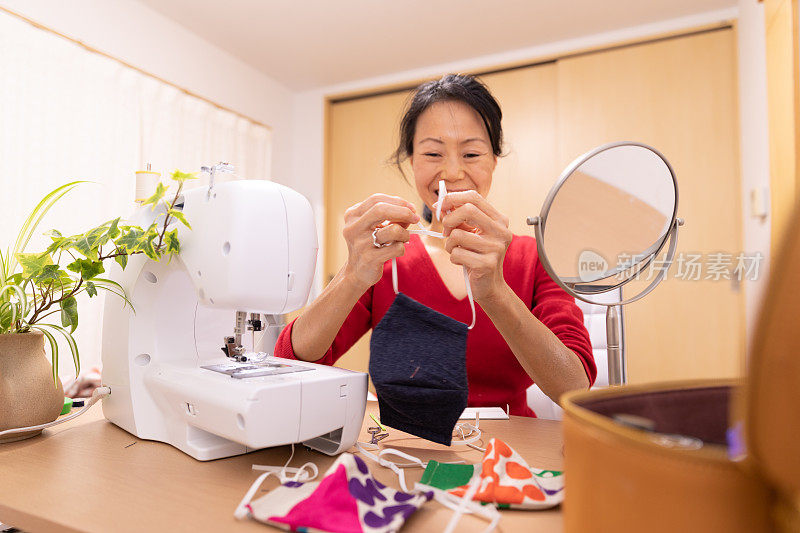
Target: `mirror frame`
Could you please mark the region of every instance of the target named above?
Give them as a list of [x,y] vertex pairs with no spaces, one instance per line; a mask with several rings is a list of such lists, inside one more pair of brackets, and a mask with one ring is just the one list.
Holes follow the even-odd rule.
[[[634,141],[616,141],[599,146],[577,157],[563,171],[543,202],[539,217],[528,217],[527,224],[535,226],[538,256],[548,274],[561,287],[571,295],[585,302],[596,305],[613,306],[622,305],[636,301],[648,294],[663,280],[673,261],[677,242],[677,227],[683,225],[683,220],[677,217],[679,194],[676,176],[672,166],[662,153],[649,145]],[[575,287],[581,287],[582,283],[571,284],[563,281],[556,273],[544,250],[544,231],[552,204],[557,194],[574,171],[589,159],[600,153],[620,146],[634,146],[644,148],[654,153],[665,163],[672,179],[675,197],[672,216],[669,224],[661,237],[645,251],[646,255],[637,264],[629,266],[623,270],[634,270],[630,276],[615,284],[605,285],[593,285],[594,282],[582,282],[585,286],[595,290],[580,292]],[[592,295],[604,293],[621,287],[630,281],[636,275],[649,265],[652,260],[661,252],[669,240],[670,244],[668,251],[667,265],[643,291],[629,299],[623,299],[618,302],[604,303],[588,299]],[[606,277],[612,276],[613,272]]]

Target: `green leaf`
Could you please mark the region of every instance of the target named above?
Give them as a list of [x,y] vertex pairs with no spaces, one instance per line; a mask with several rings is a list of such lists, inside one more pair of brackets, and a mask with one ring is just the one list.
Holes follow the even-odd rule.
[[108,235],[110,239],[114,239],[119,236],[120,232],[119,225],[120,219],[119,217],[111,221],[107,231],[107,235]]
[[47,254],[19,253],[16,256],[17,260],[22,267],[23,271],[22,273],[25,278],[32,278],[37,276],[41,273],[45,266],[53,264],[52,258]]
[[54,237],[52,242],[43,254],[53,254],[59,250],[69,248],[72,244],[72,240],[68,238],[63,237],[59,238]]
[[85,235],[79,235],[72,237],[74,243],[70,246],[86,257],[90,259],[96,259],[99,257],[97,248],[92,246],[92,244]]
[[143,202],[142,205],[154,205],[151,209],[155,209],[155,207],[158,203],[164,196],[168,188],[159,182],[156,189],[155,193],[150,197]]
[[85,287],[86,287],[86,291],[88,295],[90,298],[97,295],[97,289],[94,283],[90,281],[87,281]]
[[139,249],[144,252],[146,256],[153,260],[158,261],[160,257],[160,253],[156,249],[156,241],[159,237],[159,233],[156,225],[154,222],[148,229],[142,238],[139,243]]
[[108,232],[108,228],[104,226],[100,226],[92,229],[84,234],[84,237],[88,244],[91,249],[96,249],[108,242],[109,238]]
[[156,250],[152,239],[148,239],[143,242],[141,248],[147,257],[153,260],[158,261],[160,256]]
[[12,307],[9,311],[11,315],[10,318],[9,327],[13,327],[19,315],[24,315],[27,313],[28,303],[26,295],[23,289],[17,284],[7,284],[0,288],[0,296],[3,296],[7,291],[17,296],[18,304],[13,304],[9,301],[4,302]]
[[78,259],[67,266],[67,269],[80,275],[82,279],[89,280],[100,274],[104,273],[105,271],[102,261],[95,261],[88,259]]
[[67,275],[60,269],[59,265],[53,264],[48,264],[43,267],[39,274],[36,275],[34,279],[37,285],[45,285],[50,283],[61,282],[63,279],[63,275]]
[[118,283],[112,280],[103,278],[95,278],[93,281],[97,287],[112,293],[124,300],[124,305],[130,306],[135,314],[135,309],[130,301],[127,297],[124,288]]
[[40,326],[34,326],[34,329],[37,329],[43,333],[48,341],[50,348],[51,352],[51,356],[52,372],[54,383],[55,385],[57,383],[58,375],[58,345],[56,340],[54,336],[48,331],[47,331]]
[[180,171],[176,169],[171,175],[171,179],[180,183],[183,183],[188,180],[197,179],[196,173],[185,173]]
[[6,262],[1,249],[0,251],[0,285],[5,285],[7,277],[10,273],[6,273]]
[[60,302],[61,314],[61,322],[64,327],[70,327],[70,333],[74,333],[75,329],[77,328],[78,322],[77,300],[73,297],[69,297]]
[[73,362],[77,376],[80,372],[80,368],[79,351],[78,346],[72,334],[63,328],[54,324],[41,324],[38,329],[45,331],[41,328],[50,328],[63,335],[69,346],[73,358]]
[[16,320],[17,312],[16,306],[9,302],[0,303],[0,334],[8,333],[11,332],[13,324]]
[[174,254],[178,254],[180,251],[180,244],[178,239],[177,228],[165,234],[165,243],[164,253],[171,255]]
[[[128,261],[128,255],[125,253],[121,254],[123,255],[118,255],[114,257],[115,261],[120,265],[123,270],[126,268]],[[119,250],[122,251],[124,250]]]
[[168,210],[168,215],[172,216],[178,220],[191,230],[191,226],[182,211],[175,209]]
[[145,233],[140,227],[132,227],[114,242],[121,251],[128,251],[130,252],[138,250],[138,245]]
[[10,258],[7,267],[6,273],[12,272],[16,269],[17,254],[24,251],[32,236],[42,219],[50,209],[56,202],[80,183],[85,183],[85,181],[73,181],[57,188],[46,195],[34,208],[22,225],[13,249],[13,253],[7,254]]

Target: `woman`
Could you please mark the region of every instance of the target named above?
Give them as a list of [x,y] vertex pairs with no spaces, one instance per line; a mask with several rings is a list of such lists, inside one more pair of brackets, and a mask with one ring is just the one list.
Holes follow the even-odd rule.
[[[275,355],[331,365],[369,329],[379,323],[394,299],[391,260],[395,258],[402,292],[420,303],[468,325],[472,318],[463,268],[467,273],[476,308],[476,323],[467,336],[466,359],[470,406],[510,406],[510,414],[535,416],[526,403],[526,389],[534,382],[554,401],[565,391],[589,388],[596,374],[589,338],[574,300],[551,280],[538,259],[535,241],[532,237],[511,235],[506,217],[486,200],[502,144],[501,109],[484,85],[471,76],[450,75],[418,87],[401,123],[401,142],[395,155],[397,164],[409,158],[417,192],[428,211],[441,211],[441,220],[433,219],[429,230],[443,232],[444,239],[409,234],[408,227],[420,221],[414,205],[398,197],[376,194],[346,210],[343,234],[348,246],[348,260],[321,295],[279,335]],[[437,206],[440,179],[445,181],[447,193],[441,206]]]

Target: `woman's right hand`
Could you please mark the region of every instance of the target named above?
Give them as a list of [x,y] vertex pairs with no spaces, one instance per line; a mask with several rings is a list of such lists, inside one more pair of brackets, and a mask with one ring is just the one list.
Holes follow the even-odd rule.
[[[373,194],[372,196],[346,210],[343,234],[348,247],[348,258],[344,270],[345,277],[350,279],[361,289],[365,291],[381,279],[384,262],[405,254],[405,245],[411,237],[406,227],[420,220],[413,204],[399,197],[382,194]],[[373,242],[373,231],[378,228],[376,235],[377,243],[393,243],[385,247],[377,248]]]

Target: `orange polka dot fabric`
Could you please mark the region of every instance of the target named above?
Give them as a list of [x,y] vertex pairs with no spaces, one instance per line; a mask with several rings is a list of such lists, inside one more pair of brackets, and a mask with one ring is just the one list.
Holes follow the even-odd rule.
[[[492,438],[489,442],[481,464],[476,466],[474,475],[480,478],[478,490],[472,499],[489,504],[493,504],[501,508],[530,509],[544,509],[553,507],[563,502],[564,490],[564,472],[531,468],[523,458],[504,441]],[[458,497],[465,495],[468,485],[447,491]]]

